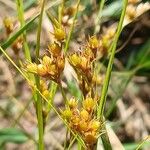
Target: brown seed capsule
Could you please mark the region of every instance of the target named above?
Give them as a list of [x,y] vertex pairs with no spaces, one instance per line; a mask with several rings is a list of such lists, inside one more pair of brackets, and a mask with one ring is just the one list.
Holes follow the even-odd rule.
[[37,67],[37,74],[39,74],[39,75],[44,77],[45,76],[47,75],[47,70],[46,66],[42,65],[44,64],[39,64]]
[[87,121],[89,118],[89,113],[84,109],[82,109],[80,113],[80,116],[83,120]]
[[86,57],[82,56],[81,59],[81,61],[80,66],[83,71],[89,69],[89,61]]
[[56,66],[56,64],[51,64],[47,69],[48,74],[52,76],[58,75],[58,70]]
[[60,74],[63,70],[65,65],[65,58],[63,57],[58,57],[57,60],[57,64]]
[[96,135],[95,134],[97,133],[93,132],[87,132],[85,135],[85,141],[88,145],[92,145],[96,143],[97,139]]
[[55,41],[54,43],[49,45],[48,47],[50,52],[51,52],[54,57],[55,55],[55,57],[60,55],[61,53],[61,47],[59,45],[59,43],[58,45]]

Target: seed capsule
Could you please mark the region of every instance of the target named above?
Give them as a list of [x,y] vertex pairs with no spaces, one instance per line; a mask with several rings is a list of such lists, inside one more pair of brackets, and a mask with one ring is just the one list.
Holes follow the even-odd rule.
[[35,63],[31,63],[27,65],[26,68],[27,71],[33,73],[37,73],[37,65]]
[[3,20],[4,26],[5,26],[7,35],[8,35],[13,32],[14,28],[14,26],[12,18],[8,17],[7,17]]
[[83,71],[88,69],[89,68],[88,64],[89,66],[89,62],[87,58],[83,56],[82,55],[81,60],[80,66]]
[[84,109],[80,112],[80,116],[83,120],[87,121],[89,118],[89,113]]
[[88,127],[88,123],[83,120],[81,120],[79,124],[79,131],[82,132],[87,131]]
[[95,101],[91,98],[85,98],[87,99],[83,100],[82,104],[84,109],[88,111],[88,112],[92,112],[95,106]]
[[47,74],[47,70],[46,66],[42,65],[44,64],[39,64],[37,67],[37,73],[41,76],[46,76]]
[[43,58],[43,61],[42,62],[44,66],[48,66],[52,63],[52,59],[48,56],[45,55]]
[[66,35],[65,31],[61,28],[55,28],[54,31],[54,35],[57,40],[61,42],[65,39]]
[[97,131],[100,127],[100,122],[96,120],[92,120],[89,125],[91,130],[93,131]]
[[62,114],[63,115],[65,119],[70,119],[72,115],[72,113],[70,109],[67,109],[63,111]]
[[48,47],[50,52],[51,52],[53,56],[59,56],[61,52],[61,47],[59,45],[59,43],[58,45],[55,41],[54,43],[49,45]]
[[57,60],[57,65],[60,73],[64,68],[65,64],[65,58],[63,57],[58,57]]
[[88,44],[91,49],[97,49],[99,46],[99,42],[96,36],[93,36],[89,38]]
[[73,54],[69,57],[69,59],[71,64],[75,67],[75,66],[79,66],[80,62],[81,64],[81,60],[80,56],[79,56],[75,53]]
[[96,143],[97,139],[96,134],[95,136],[95,132],[90,132],[92,133],[89,132],[85,134],[85,140],[88,145],[92,145]]
[[68,101],[68,104],[71,110],[72,109],[77,108],[78,103],[76,99],[73,97]]

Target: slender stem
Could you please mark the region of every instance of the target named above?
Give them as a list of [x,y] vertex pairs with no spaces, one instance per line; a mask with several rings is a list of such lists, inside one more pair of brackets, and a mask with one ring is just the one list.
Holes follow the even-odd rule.
[[102,123],[103,121],[103,125],[102,130],[106,131],[105,132],[105,133],[101,135],[102,142],[104,147],[104,149],[108,150],[112,150],[112,148],[108,135],[106,128],[106,123],[104,119],[104,117]]
[[144,138],[144,140],[140,142],[141,143],[137,146],[136,150],[137,150],[141,149],[142,145],[148,140],[150,140],[150,135],[148,135],[148,136]]
[[68,150],[70,150],[76,139],[74,136],[73,139],[70,139],[70,143],[68,147]]
[[104,6],[105,0],[101,0],[99,6],[98,16],[97,17],[95,21],[95,27],[94,32],[95,34],[99,32],[100,30],[100,22],[102,15],[102,11]]
[[67,102],[67,98],[63,88],[61,83],[58,85],[60,85],[60,89],[64,100],[66,104]]
[[[22,28],[25,24],[24,15],[23,0],[16,0],[18,15],[18,17]],[[24,31],[23,34],[23,41],[24,39],[23,43],[24,47],[25,57],[27,60],[31,61],[31,57],[29,47],[27,43],[26,35],[26,31]]]
[[42,3],[40,16],[39,21],[37,34],[37,38],[36,49],[36,62],[37,64],[39,60],[39,56],[40,44],[40,39],[41,35],[42,21],[43,16],[45,1],[47,0],[43,0]]
[[[36,108],[38,123],[39,136],[38,143],[39,141],[38,145],[39,143],[38,149],[40,150],[44,150],[44,137],[43,139],[44,133],[43,121],[42,106],[42,99],[38,91],[37,94]],[[39,59],[40,43],[41,31],[42,25],[42,21],[44,9],[45,1],[47,0],[43,0],[42,3],[40,15],[38,26],[37,36],[36,51],[36,63],[38,63]],[[39,90],[40,87],[40,78],[37,76],[35,76],[36,81],[36,85]]]
[[62,2],[58,9],[58,16],[59,14],[58,19],[60,24],[61,24],[63,11],[64,9],[65,0],[62,0]]
[[47,112],[50,112],[51,108],[51,105],[50,104],[53,104],[54,97],[57,89],[57,84],[56,83],[52,81],[51,85],[49,89],[50,89],[50,95],[49,99],[50,105],[49,103],[47,107]]
[[107,94],[108,88],[111,74],[113,63],[115,52],[117,44],[118,39],[121,32],[124,19],[125,13],[126,13],[126,9],[128,1],[129,0],[124,0],[122,14],[121,12],[121,17],[119,22],[116,34],[114,40],[112,48],[111,54],[108,65],[105,78],[104,83],[102,90],[101,99],[100,98],[97,114],[97,115],[100,120],[100,116],[102,119],[104,110]]
[[66,43],[64,50],[65,54],[66,53],[69,47],[69,45],[71,38],[73,30],[74,30],[75,22],[77,15],[80,2],[80,0],[78,0],[76,9],[73,20],[73,23],[70,30]]

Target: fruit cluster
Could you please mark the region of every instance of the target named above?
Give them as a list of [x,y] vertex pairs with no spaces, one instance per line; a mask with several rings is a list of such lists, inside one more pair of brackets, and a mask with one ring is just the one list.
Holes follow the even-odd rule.
[[96,109],[97,102],[96,100],[91,98],[92,97],[88,97],[84,99],[83,99],[81,108],[79,110],[78,106],[78,102],[75,98],[71,98],[68,102],[66,106],[66,108],[62,113],[63,116],[67,121],[68,122],[71,129],[76,132],[80,135],[81,135],[84,141],[87,146],[87,147],[91,146],[96,143],[98,136],[100,133],[101,126],[101,122],[94,118],[94,114]]

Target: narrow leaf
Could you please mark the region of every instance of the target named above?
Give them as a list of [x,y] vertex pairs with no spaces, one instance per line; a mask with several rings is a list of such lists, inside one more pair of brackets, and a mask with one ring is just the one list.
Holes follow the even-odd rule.
[[[7,49],[16,39],[17,38],[26,30],[30,27],[36,18],[39,17],[39,14],[37,15],[33,18],[26,24],[15,33],[7,39],[5,43],[0,46],[4,49]],[[0,51],[0,56],[2,54]]]

